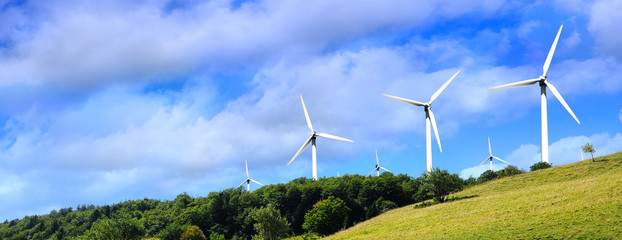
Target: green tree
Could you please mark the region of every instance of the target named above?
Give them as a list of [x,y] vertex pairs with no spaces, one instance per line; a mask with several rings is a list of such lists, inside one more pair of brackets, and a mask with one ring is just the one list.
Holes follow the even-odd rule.
[[519,170],[516,166],[510,165],[507,166],[507,167],[497,172],[499,177],[503,177],[520,174],[524,173],[524,171],[520,169]]
[[207,239],[203,232],[199,227],[194,225],[191,225],[187,227],[185,231],[181,236],[180,240],[205,240]]
[[423,186],[428,192],[432,193],[433,199],[441,203],[445,201],[447,197],[450,193],[462,190],[464,186],[463,181],[457,174],[451,174],[446,170],[440,170],[438,167],[429,172],[424,173],[422,181]]
[[327,235],[335,232],[343,228],[345,220],[350,209],[346,205],[344,201],[339,198],[335,198],[334,196],[330,196],[326,199],[318,202],[305,215],[305,220],[302,226],[304,230],[317,233],[321,235]]
[[582,151],[585,153],[590,153],[591,155],[592,160],[593,162],[595,161],[593,155],[593,154],[595,151],[594,147],[593,146],[593,145],[588,142],[589,143],[587,143],[583,146],[582,147]]
[[85,239],[112,240],[128,240],[141,239],[145,233],[144,229],[137,219],[100,219],[92,225],[91,229],[87,231],[85,235]]
[[530,167],[530,171],[536,171],[534,170],[544,169],[552,167],[552,164],[544,162],[539,162],[537,163],[536,163],[531,166]]
[[267,205],[269,206],[258,208],[260,209],[254,209],[251,213],[252,218],[257,222],[253,225],[257,233],[257,234],[253,236],[253,239],[257,239],[274,240],[286,238],[290,233],[290,224],[286,219],[282,217],[279,211],[271,204]]
[[480,184],[481,183],[492,180],[496,179],[500,176],[497,173],[497,172],[491,170],[487,170],[481,174],[478,178],[477,180]]
[[471,176],[468,179],[464,180],[464,186],[471,186],[477,184],[477,179]]

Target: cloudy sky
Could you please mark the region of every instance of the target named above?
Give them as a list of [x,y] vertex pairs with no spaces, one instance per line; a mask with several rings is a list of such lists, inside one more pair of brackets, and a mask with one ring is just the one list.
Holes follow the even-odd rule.
[[[283,183],[299,177],[311,177],[311,150],[305,150],[291,166],[285,166],[309,135],[299,97],[303,96],[315,129],[355,140],[351,143],[318,138],[318,176],[343,174],[368,174],[375,165],[374,149],[378,149],[381,165],[395,172],[419,177],[425,170],[425,113],[422,109],[380,96],[381,92],[424,102],[459,69],[460,73],[433,104],[443,150],[442,154],[433,139],[433,165],[465,177],[477,176],[490,166],[475,167],[488,156],[487,138],[491,137],[493,154],[525,170],[540,159],[540,105],[538,86],[489,91],[485,88],[540,76],[545,58],[560,26],[564,26],[548,75],[582,123],[578,125],[551,93],[548,98],[550,158],[554,166],[580,160],[579,146],[591,141],[599,155],[622,151],[622,37],[617,29],[622,21],[622,0],[482,1],[362,1],[222,0],[78,1],[0,0],[0,204],[0,219],[12,219],[81,204],[105,205],[132,199],[152,198],[168,200],[185,191],[194,197],[236,186],[245,179],[244,160],[248,160],[251,177],[265,184]],[[495,170],[507,165],[494,163]]]

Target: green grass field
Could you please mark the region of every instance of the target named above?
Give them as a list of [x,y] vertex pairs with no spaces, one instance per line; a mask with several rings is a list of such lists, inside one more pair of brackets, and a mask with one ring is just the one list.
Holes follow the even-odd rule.
[[593,163],[591,159],[570,164],[504,178],[471,187],[452,195],[452,197],[467,197],[460,200],[415,209],[412,205],[390,211],[328,237],[330,239],[566,239],[570,238],[595,239],[622,239],[622,152],[600,157]]

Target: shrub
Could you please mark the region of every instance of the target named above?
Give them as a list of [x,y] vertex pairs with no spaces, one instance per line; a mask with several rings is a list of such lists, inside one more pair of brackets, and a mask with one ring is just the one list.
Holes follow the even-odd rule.
[[522,170],[517,168],[516,166],[510,165],[505,168],[497,172],[499,177],[503,177],[520,174],[524,173],[525,171]]
[[205,240],[207,239],[203,232],[198,226],[191,225],[187,227],[185,231],[182,235],[180,239],[181,240]]
[[500,176],[497,173],[497,172],[491,170],[487,170],[480,175],[477,180],[480,184],[481,183],[492,180],[496,179]]
[[263,207],[259,209],[254,209],[251,213],[252,219],[258,222],[253,225],[258,234],[253,236],[253,239],[257,239],[274,240],[286,238],[290,232],[290,224],[286,219],[282,217],[279,211],[272,205],[268,205],[267,207]]
[[333,196],[329,196],[327,199],[317,202],[312,209],[305,214],[305,220],[302,227],[307,231],[317,233],[321,235],[327,235],[336,232],[344,227],[347,214],[350,210],[346,205],[344,201]]
[[535,164],[534,163],[531,167],[530,165],[530,171],[536,171],[534,170],[544,169],[552,167],[552,164],[544,162],[539,162]]
[[451,174],[446,170],[441,170],[438,168],[436,168],[430,172],[426,172],[422,180],[422,184],[424,189],[425,189],[433,195],[434,200],[441,203],[445,201],[447,197],[450,193],[462,190],[464,186],[463,181],[457,174]]

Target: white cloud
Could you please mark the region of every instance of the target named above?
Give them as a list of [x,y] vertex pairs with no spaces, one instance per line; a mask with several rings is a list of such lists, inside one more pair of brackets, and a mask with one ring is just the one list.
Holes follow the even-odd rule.
[[581,42],[581,36],[576,30],[572,32],[571,35],[566,38],[562,40],[562,43],[565,48],[572,49],[579,45]]
[[279,61],[284,58],[294,60],[322,52],[328,47],[338,46],[352,39],[375,31],[398,30],[431,22],[438,18],[454,17],[471,12],[490,14],[501,8],[503,1],[492,0],[466,4],[461,1],[396,1],[384,2],[336,1],[270,1],[248,2],[236,9],[232,9],[229,1],[215,1],[201,2],[186,8],[176,9],[167,15],[163,9],[166,3],[157,1],[150,4],[86,2],[69,1],[56,3],[35,2],[23,5],[32,8],[37,18],[7,17],[11,26],[21,24],[31,26],[12,34],[14,44],[0,56],[0,83],[5,86],[19,82],[37,85],[50,82],[74,89],[95,89],[111,82],[140,82],[207,69],[225,69],[232,65],[260,66],[267,62]]
[[591,6],[590,19],[588,29],[599,44],[598,46],[605,55],[611,55],[615,57],[619,60],[622,60],[622,51],[620,47],[622,44],[622,36],[615,30],[619,28],[619,23],[622,22],[622,1],[616,0],[601,0],[596,2]]
[[[617,133],[614,137],[606,133],[602,134],[595,134],[589,137],[583,136],[565,137],[549,145],[549,154],[550,162],[554,165],[563,165],[581,160],[580,147],[589,142],[594,145],[595,151],[596,149],[595,157],[622,151],[622,133]],[[522,145],[507,157],[508,162],[521,168],[528,170],[531,165],[540,161],[541,157],[539,147],[532,144]],[[586,158],[589,156],[583,156]]]

